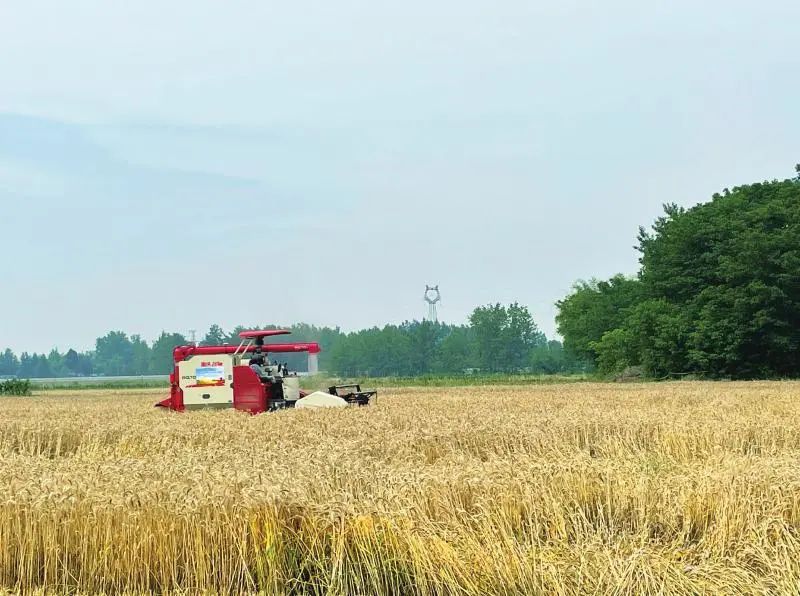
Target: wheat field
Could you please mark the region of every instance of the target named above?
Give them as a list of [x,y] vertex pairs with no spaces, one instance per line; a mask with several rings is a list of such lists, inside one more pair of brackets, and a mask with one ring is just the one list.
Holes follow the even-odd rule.
[[658,384],[595,384],[382,390],[376,406],[324,411],[291,411],[255,416],[231,412],[175,414],[151,407],[159,391],[65,391],[26,398],[0,398],[0,591],[46,593],[483,594],[797,594],[800,585],[800,382],[724,383],[677,382]]

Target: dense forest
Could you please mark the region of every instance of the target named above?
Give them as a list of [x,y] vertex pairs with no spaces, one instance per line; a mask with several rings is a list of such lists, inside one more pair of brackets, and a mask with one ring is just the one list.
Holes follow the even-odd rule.
[[[347,333],[335,328],[298,324],[287,327],[292,332],[291,341],[316,341],[321,345],[320,368],[328,373],[348,376],[407,376],[427,374],[462,374],[469,371],[492,372],[564,373],[586,369],[587,362],[566,355],[559,341],[549,340],[539,330],[526,307],[515,303],[507,306],[496,304],[475,308],[466,326],[416,321]],[[163,332],[153,343],[121,331],[113,331],[96,340],[94,351],[80,352],[70,349],[63,353],[55,349],[46,354],[16,354],[9,349],[0,354],[0,376],[16,376],[22,378],[45,378],[94,375],[115,376],[166,374],[171,371],[173,346],[190,343],[182,334]],[[238,344],[240,330],[279,328],[274,325],[239,326],[227,332],[217,325],[212,325],[200,343],[205,345]],[[287,362],[292,369],[303,371],[307,364],[303,354],[283,354],[279,357]]]
[[712,378],[779,378],[800,376],[800,165],[797,178],[740,186],[714,195],[711,201],[686,209],[668,203],[664,215],[656,220],[651,230],[640,229],[637,247],[641,267],[635,278],[617,275],[608,280],[580,281],[574,287],[572,293],[558,303],[557,325],[567,351],[575,357],[593,362],[600,373],[616,374],[633,368],[654,379],[683,373]]

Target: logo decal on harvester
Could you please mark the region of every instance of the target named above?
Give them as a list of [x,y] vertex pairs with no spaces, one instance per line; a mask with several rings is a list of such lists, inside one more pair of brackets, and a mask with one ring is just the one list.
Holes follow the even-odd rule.
[[196,384],[187,387],[200,387],[225,386],[225,374],[224,367],[221,362],[202,362],[200,367],[197,367],[195,372],[196,380]]

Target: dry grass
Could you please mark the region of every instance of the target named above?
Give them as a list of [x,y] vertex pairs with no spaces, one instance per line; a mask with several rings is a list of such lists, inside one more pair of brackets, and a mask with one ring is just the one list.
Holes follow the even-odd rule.
[[799,593],[800,566],[800,383],[689,383],[384,390],[376,407],[323,412],[293,411],[253,417],[232,412],[172,414],[152,408],[154,391],[85,392],[0,400],[0,591],[140,593],[152,591],[217,593],[238,592],[348,594],[640,594]]

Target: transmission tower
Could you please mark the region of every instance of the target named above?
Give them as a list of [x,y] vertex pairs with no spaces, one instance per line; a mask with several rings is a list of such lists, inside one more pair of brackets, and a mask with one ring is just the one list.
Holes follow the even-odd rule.
[[438,321],[437,310],[437,305],[440,301],[441,297],[438,285],[432,286],[426,285],[426,288],[424,296],[424,301],[428,303],[428,310],[427,321],[436,322]]

